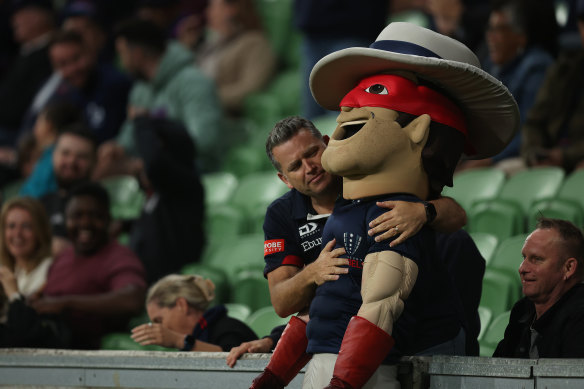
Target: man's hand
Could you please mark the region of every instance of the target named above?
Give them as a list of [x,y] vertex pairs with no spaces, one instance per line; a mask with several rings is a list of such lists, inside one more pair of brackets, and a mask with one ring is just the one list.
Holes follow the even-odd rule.
[[226,359],[227,366],[233,367],[241,356],[246,353],[269,353],[273,345],[273,341],[270,337],[261,339],[242,343],[240,346],[234,347],[231,349]]
[[390,243],[390,248],[402,243],[410,237],[414,235],[423,227],[426,222],[426,213],[423,203],[418,203],[403,201],[385,201],[383,202],[376,202],[377,206],[390,209],[390,211],[384,213],[369,223],[371,229],[367,231],[370,236],[378,234],[375,238],[376,243],[385,240],[399,234],[400,236]]
[[337,280],[341,274],[347,274],[350,269],[342,267],[348,265],[348,259],[344,258],[337,258],[346,253],[345,249],[342,247],[333,250],[336,240],[334,239],[329,241],[321,252],[318,258],[305,269],[310,271],[313,275],[313,280],[316,285],[322,285],[324,282]]
[[184,339],[186,335],[171,330],[158,323],[149,323],[147,324],[140,325],[132,329],[132,333],[131,338],[138,343],[144,346],[147,345],[158,345],[164,347],[171,348],[182,349],[184,345]]

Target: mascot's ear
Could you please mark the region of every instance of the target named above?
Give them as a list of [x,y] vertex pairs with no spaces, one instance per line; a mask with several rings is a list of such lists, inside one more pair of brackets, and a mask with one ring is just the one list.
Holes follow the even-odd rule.
[[427,137],[429,133],[429,128],[431,121],[431,117],[427,114],[422,114],[408,124],[404,129],[410,138],[413,143],[417,144],[421,144],[426,141]]

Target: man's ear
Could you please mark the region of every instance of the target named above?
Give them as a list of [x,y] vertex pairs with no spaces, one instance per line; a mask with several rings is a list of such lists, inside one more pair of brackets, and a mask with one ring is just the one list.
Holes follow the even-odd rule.
[[577,260],[574,258],[568,258],[565,262],[563,266],[565,279],[569,279],[571,277],[575,274],[577,270],[578,264]]
[[323,141],[325,145],[328,145],[329,141],[330,141],[330,137],[327,135],[323,135]]
[[183,297],[178,297],[175,303],[176,305],[179,309],[180,310],[187,312],[188,310],[188,304],[187,300]]
[[283,182],[287,185],[289,189],[293,189],[293,186],[289,183],[288,179],[282,174],[284,173],[278,172],[278,176],[282,182]]
[[426,140],[429,133],[429,128],[431,121],[431,117],[427,114],[422,114],[409,123],[404,129],[410,138],[413,143],[418,144],[422,144]]

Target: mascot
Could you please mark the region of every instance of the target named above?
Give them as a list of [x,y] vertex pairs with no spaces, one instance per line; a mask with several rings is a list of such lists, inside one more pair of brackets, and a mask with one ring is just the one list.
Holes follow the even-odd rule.
[[[349,274],[319,287],[311,305],[308,327],[308,342],[302,338],[302,331],[285,331],[265,371],[251,387],[284,387],[313,353],[322,352],[322,338],[340,324],[345,328],[329,388],[362,388],[395,346],[404,354],[422,351],[432,345],[416,343],[417,339],[423,339],[427,331],[439,330],[440,310],[452,309],[439,285],[448,275],[437,271],[432,245],[433,239],[425,229],[402,244],[390,248],[388,241],[378,242],[367,236],[368,223],[381,213],[375,201],[394,200],[423,201],[439,196],[444,185],[452,185],[453,172],[462,153],[475,158],[486,158],[500,152],[513,137],[519,126],[519,112],[514,99],[502,84],[482,70],[476,56],[460,42],[421,27],[406,23],[392,23],[385,28],[370,48],[349,48],[330,54],[319,61],[312,70],[310,85],[315,100],[326,109],[339,110],[338,125],[322,157],[322,165],[327,171],[343,177],[343,198],[338,203],[324,230],[323,244],[336,237],[337,246],[344,246],[351,265]],[[347,307],[356,291],[360,298],[359,305]],[[307,344],[308,354],[297,346]]]

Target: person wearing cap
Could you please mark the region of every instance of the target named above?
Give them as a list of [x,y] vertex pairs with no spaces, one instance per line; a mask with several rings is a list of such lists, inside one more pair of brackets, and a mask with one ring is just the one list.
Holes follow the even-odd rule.
[[[462,152],[478,158],[496,154],[511,140],[519,125],[518,107],[512,96],[502,84],[482,70],[476,56],[460,42],[423,28],[406,23],[392,23],[382,31],[376,42],[369,48],[350,48],[325,56],[314,68],[311,75],[311,89],[316,101],[327,109],[342,109],[337,119],[339,124],[322,156],[323,167],[329,172],[343,176],[343,201],[337,204],[323,232],[323,243],[336,238],[335,249],[344,248],[352,266],[335,283],[325,283],[318,288],[310,308],[310,321],[307,328],[308,343],[307,352],[315,354],[305,373],[305,387],[328,387],[359,388],[365,385],[386,385],[381,375],[369,380],[382,362],[391,362],[403,355],[440,353],[445,348],[455,347],[460,333],[447,274],[435,258],[432,232],[425,228],[402,244],[391,246],[387,244],[390,239],[377,242],[367,235],[368,222],[380,214],[374,200],[401,199],[414,202],[437,197],[445,184],[451,184],[453,171]],[[336,335],[339,330],[345,335]]]

